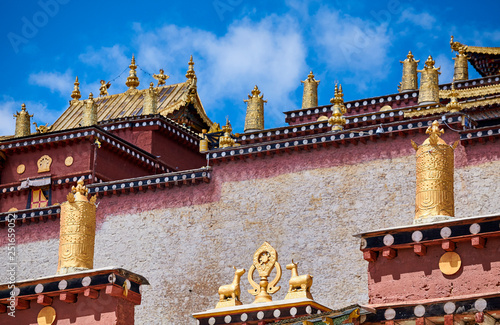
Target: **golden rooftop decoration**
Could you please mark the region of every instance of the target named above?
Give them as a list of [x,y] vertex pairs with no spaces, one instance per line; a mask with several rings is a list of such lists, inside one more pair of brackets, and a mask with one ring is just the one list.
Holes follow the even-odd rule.
[[204,152],[208,151],[209,148],[208,147],[207,131],[206,129],[202,129],[202,133],[200,135],[201,139],[202,138],[199,142],[199,152]]
[[310,71],[310,72],[307,79],[303,81],[300,82],[304,84],[302,103],[302,109],[306,108],[317,107],[318,105],[318,96],[317,89],[320,82],[320,80],[316,80],[314,79],[314,75],[312,71]]
[[291,270],[291,277],[289,281],[289,289],[285,299],[306,298],[313,300],[313,298],[310,292],[310,288],[312,285],[313,277],[308,274],[298,275],[297,267],[298,263],[294,263],[292,258],[292,263],[287,265],[286,264],[286,269]]
[[196,76],[194,69],[194,64],[193,57],[191,54],[190,58],[190,62],[189,60],[188,65],[189,66],[185,76],[186,76],[187,79],[194,79]]
[[246,114],[244,132],[248,132],[262,130],[264,129],[264,103],[267,103],[267,100],[263,100],[263,96],[257,86],[251,91],[252,95],[248,95],[248,99],[244,100],[247,104],[247,110]]
[[439,103],[439,73],[440,68],[435,68],[434,66],[435,62],[431,56],[429,56],[425,63],[424,70],[416,70],[421,73],[421,81],[420,85],[418,103],[421,104]]
[[236,140],[231,137],[232,127],[230,123],[229,119],[226,119],[226,125],[222,126],[222,130],[224,133],[219,139],[219,148],[224,148],[231,147],[235,145],[235,141]]
[[99,91],[100,89],[100,93],[99,96],[107,96],[108,94],[108,90],[111,85],[111,82],[106,82],[105,80],[101,80],[100,83],[101,85]]
[[500,47],[488,47],[468,46],[463,44],[455,41],[453,36],[451,36],[450,45],[451,49],[455,51],[459,51],[461,50],[465,53],[470,53],[487,54],[500,55]]
[[414,223],[432,222],[447,219],[454,216],[454,150],[458,144],[458,140],[451,146],[439,137],[445,132],[439,128],[439,122],[435,121],[429,126],[425,133],[431,135],[419,147],[415,142],[411,141],[412,145],[416,151],[417,162],[416,165],[416,195],[415,218]]
[[332,126],[332,131],[338,131],[343,130],[344,125],[346,124],[346,119],[342,116],[346,113],[346,109],[344,105],[343,96],[342,85],[338,86],[336,83],[335,87],[334,96],[330,101],[333,105],[332,110],[332,116],[328,119],[328,123]]
[[469,58],[461,48],[459,52],[453,60],[455,61],[454,66],[454,75],[453,80],[456,81],[461,81],[468,80],[468,60]]
[[462,107],[458,101],[457,99],[458,93],[455,89],[454,84],[455,83],[452,83],[451,92],[451,99],[449,103],[446,106],[449,112],[457,112],[461,110],[462,108]]
[[157,93],[155,89],[154,90],[154,85],[152,81],[150,84],[149,90],[148,88],[145,92],[144,106],[143,110],[142,115],[150,115],[157,114]]
[[43,155],[37,162],[38,171],[37,172],[39,173],[48,172],[50,171],[50,167],[52,162],[52,158],[48,155]]
[[91,92],[88,99],[85,102],[83,108],[83,113],[81,126],[84,127],[92,126],[97,124],[97,107],[93,98],[93,94]]
[[80,82],[79,84],[78,76],[76,76],[74,84],[74,89],[71,94],[72,101],[77,101],[81,98],[81,94],[79,88]]
[[233,266],[235,273],[234,278],[231,284],[225,285],[220,286],[218,290],[219,297],[219,301],[216,306],[216,308],[220,308],[241,305],[240,296],[241,291],[240,288],[240,277],[247,271],[244,269],[238,269]]
[[404,61],[400,61],[403,65],[403,72],[402,81],[398,87],[399,92],[403,92],[413,90],[418,90],[418,84],[417,67],[420,60],[415,60],[413,55],[410,50],[407,57]]
[[95,195],[88,201],[88,190],[84,184],[83,177],[78,182],[76,187],[72,186],[71,192],[67,195],[67,201],[61,204],[59,255],[57,274],[64,274],[76,272],[93,268],[94,247],[95,241],[96,217],[96,197]]
[[170,76],[164,74],[164,70],[162,69],[160,69],[159,72],[159,74],[153,74],[153,78],[154,78],[158,81],[157,86],[158,87],[166,84],[166,81]]
[[129,87],[129,91],[131,90],[135,90],[139,85],[140,83],[138,78],[136,72],[137,67],[135,63],[135,56],[133,55],[131,60],[131,64],[129,66],[130,70],[129,72],[129,76],[127,77],[126,86]]
[[20,137],[29,136],[31,133],[31,126],[30,119],[34,115],[30,115],[26,110],[26,106],[23,102],[21,112],[17,112],[13,116],[16,118],[15,137]]
[[[456,89],[457,96],[455,97],[459,98],[482,97],[486,96],[500,93],[500,84],[491,85],[460,89]],[[451,98],[451,94],[452,90],[440,90],[439,92],[440,98]]]
[[48,126],[48,123],[45,124],[47,125],[42,125],[38,126],[36,122],[33,122],[33,125],[35,125],[35,127],[37,134],[41,134],[49,132],[51,130],[52,126]]
[[[264,242],[254,254],[253,259],[253,264],[249,270],[248,276],[248,280],[254,289],[247,291],[256,297],[254,303],[267,302],[273,301],[271,295],[278,291],[281,287],[276,285],[281,278],[282,273],[280,264],[278,262],[278,255],[275,249],[268,243]],[[253,279],[253,272],[257,269],[260,278],[259,285]],[[269,284],[268,278],[275,267],[276,269],[276,277]]]

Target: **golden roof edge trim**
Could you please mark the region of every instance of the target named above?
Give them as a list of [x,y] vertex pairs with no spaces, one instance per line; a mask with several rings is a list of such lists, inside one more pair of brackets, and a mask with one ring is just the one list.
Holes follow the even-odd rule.
[[[500,84],[496,84],[492,85],[488,85],[462,89],[454,89],[457,94],[457,98],[466,98],[471,97],[484,96],[493,94],[500,93]],[[450,98],[452,90],[451,89],[447,90],[439,90],[439,98]]]

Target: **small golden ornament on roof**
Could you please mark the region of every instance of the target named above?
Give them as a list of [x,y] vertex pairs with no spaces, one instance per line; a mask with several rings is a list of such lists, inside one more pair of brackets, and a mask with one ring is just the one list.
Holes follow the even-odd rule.
[[298,271],[297,269],[298,263],[294,263],[293,258],[291,264],[286,265],[286,269],[291,270],[291,277],[289,281],[289,289],[285,299],[306,298],[313,300],[313,298],[310,292],[310,287],[312,286],[313,278],[312,276],[308,274],[298,275]]
[[130,70],[129,72],[129,76],[127,77],[126,86],[130,88],[128,89],[131,90],[136,89],[139,85],[140,83],[136,73],[137,66],[135,63],[135,56],[133,55],[131,60],[131,64],[129,66]]
[[13,116],[16,118],[15,137],[19,137],[28,136],[31,134],[31,125],[30,118],[34,116],[29,114],[26,109],[26,106],[23,102],[21,112],[17,112]]
[[332,116],[328,119],[328,123],[332,126],[332,131],[338,131],[343,130],[344,125],[346,124],[346,119],[342,116],[346,113],[346,109],[344,105],[343,96],[342,86],[335,84],[334,97],[329,101],[333,104],[332,109]]
[[220,308],[241,305],[240,296],[241,291],[240,288],[240,277],[247,271],[244,269],[238,269],[233,266],[235,272],[233,280],[231,284],[224,285],[219,287],[218,291],[219,297],[219,301],[216,306],[216,308]]
[[318,98],[317,89],[320,82],[320,80],[316,80],[314,79],[314,75],[312,71],[310,71],[310,72],[307,79],[303,81],[300,82],[304,84],[302,104],[302,108],[306,108],[317,107],[318,105]]
[[154,78],[158,81],[157,86],[158,87],[163,85],[167,82],[165,81],[171,76],[169,76],[165,74],[164,75],[164,71],[165,70],[161,69],[159,70],[159,74],[153,74],[153,78]]
[[74,89],[71,94],[71,98],[75,101],[77,101],[81,98],[81,94],[79,88],[80,82],[79,84],[78,76],[76,76],[74,84]]
[[407,57],[404,61],[400,61],[403,65],[403,72],[402,81],[397,89],[401,92],[418,89],[418,84],[417,67],[420,60],[415,60],[413,55],[410,50]]
[[450,95],[450,101],[446,106],[449,112],[457,112],[461,110],[462,108],[461,104],[458,101],[458,91],[455,89],[454,84],[455,83],[452,83]]
[[190,59],[190,60],[188,64],[189,66],[185,76],[186,76],[186,78],[191,80],[195,78],[196,75],[194,69],[194,64],[193,57],[191,54]]
[[247,104],[247,110],[246,114],[244,131],[247,132],[255,131],[264,129],[264,103],[267,103],[267,100],[263,100],[263,96],[257,86],[256,84],[254,88],[251,92],[252,95],[248,95],[248,99],[244,100]]
[[111,82],[106,82],[105,80],[101,80],[100,83],[101,85],[99,91],[100,89],[100,95],[98,96],[107,96],[108,94],[108,90],[111,85]]

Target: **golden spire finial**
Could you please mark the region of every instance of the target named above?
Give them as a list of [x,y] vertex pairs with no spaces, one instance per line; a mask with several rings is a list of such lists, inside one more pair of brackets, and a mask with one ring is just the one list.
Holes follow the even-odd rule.
[[144,107],[142,115],[148,115],[157,114],[157,93],[155,89],[154,88],[154,84],[152,81],[149,88],[145,91]]
[[426,59],[425,65],[423,70],[416,70],[421,73],[421,80],[419,92],[418,103],[421,104],[432,104],[439,103],[439,73],[440,68],[435,68],[434,66],[435,62],[430,54],[427,60]]
[[71,94],[72,101],[77,101],[81,98],[81,94],[79,88],[80,82],[79,84],[78,76],[76,76],[74,84],[74,89]]
[[257,86],[256,84],[254,88],[251,92],[252,96],[248,95],[248,99],[244,100],[247,104],[247,109],[245,121],[245,126],[244,131],[247,132],[260,130],[264,130],[264,103],[267,103],[267,100],[263,100],[263,96]]
[[400,61],[403,65],[403,74],[402,81],[398,88],[399,92],[414,90],[418,89],[417,67],[420,60],[415,60],[413,55],[410,50],[407,57],[404,61]]
[[29,114],[26,109],[26,105],[23,103],[22,105],[21,112],[17,112],[13,116],[16,118],[15,137],[19,137],[28,136],[31,134],[31,125],[30,118],[34,116]]
[[185,76],[186,76],[187,79],[193,80],[196,76],[194,69],[194,64],[193,57],[191,54],[190,59],[190,60],[188,64],[189,66]]
[[314,80],[314,75],[312,71],[310,71],[310,72],[307,79],[303,81],[300,82],[304,84],[302,103],[302,108],[306,108],[317,107],[318,105],[318,98],[317,89],[320,82],[319,80]]
[[89,97],[85,102],[84,106],[83,107],[83,113],[81,126],[91,126],[97,124],[97,107],[93,98],[93,92],[89,93]]
[[334,90],[334,97],[329,102],[333,104],[332,109],[332,114],[328,121],[329,124],[332,125],[332,131],[338,131],[343,130],[344,125],[346,124],[346,119],[342,116],[346,113],[346,109],[344,105],[343,96],[342,86],[340,86],[336,82]]
[[129,66],[130,70],[129,72],[129,76],[127,77],[126,86],[129,87],[129,90],[133,90],[137,88],[138,87],[140,83],[138,78],[136,72],[137,67],[135,63],[135,55],[133,55],[131,60],[131,64]]
[[455,81],[459,81],[468,80],[468,61],[469,57],[465,54],[465,52],[463,48],[459,48],[458,53],[455,58],[452,59],[456,62],[454,62],[454,75],[453,80]]
[[434,121],[428,128],[425,133],[430,135],[419,147],[415,142],[411,141],[412,145],[416,150],[417,161],[416,182],[416,195],[415,218],[414,223],[433,222],[449,218],[454,216],[454,194],[453,189],[454,167],[454,150],[458,144],[458,141],[451,146],[447,144],[444,140],[439,137],[445,132],[439,128],[439,121]]
[[93,262],[95,238],[96,218],[96,195],[88,201],[88,189],[85,187],[83,177],[77,182],[77,186],[72,186],[71,191],[67,197],[67,201],[61,204],[60,230],[59,251],[58,265],[57,274],[66,274],[91,269],[93,268]]
[[[276,285],[281,278],[282,273],[281,266],[278,262],[278,254],[274,248],[268,243],[264,242],[254,254],[253,257],[253,263],[248,274],[248,280],[253,288],[253,289],[247,291],[256,297],[254,303],[264,302],[268,302],[272,301],[272,297],[270,295],[278,291],[281,287]],[[253,274],[256,269],[258,271],[260,278],[259,285],[253,279]],[[276,269],[276,275],[274,279],[271,283],[268,282],[268,278],[275,267]]]
[[235,141],[236,140],[231,137],[232,127],[228,118],[227,116],[226,121],[226,125],[222,126],[222,130],[224,133],[223,135],[219,137],[219,148],[224,148],[231,147],[235,145]]
[[165,70],[161,69],[159,70],[159,74],[153,74],[153,78],[154,78],[158,81],[157,86],[158,87],[163,85],[167,82],[164,82],[171,76],[169,76],[165,74],[164,75],[164,71]]
[[455,88],[454,86],[454,82],[453,81],[451,88],[450,97],[450,101],[446,106],[449,112],[457,112],[461,110],[462,108],[461,104],[458,101],[458,92]]

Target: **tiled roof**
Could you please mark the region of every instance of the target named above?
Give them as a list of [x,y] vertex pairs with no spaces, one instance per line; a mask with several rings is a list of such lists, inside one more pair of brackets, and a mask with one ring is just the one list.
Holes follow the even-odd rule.
[[[135,91],[128,91],[123,93],[99,97],[94,99],[97,106],[97,118],[99,122],[107,120],[121,118],[129,116],[141,116],[143,109],[144,97],[146,89]],[[177,110],[185,104],[185,102],[190,81],[166,86],[157,87],[158,93],[158,111],[161,115],[166,116]],[[51,131],[56,131],[68,129],[77,128],[81,122],[84,100],[71,101],[70,106],[55,122],[52,126]],[[205,111],[197,94],[194,106],[201,117],[208,126],[212,124]]]

